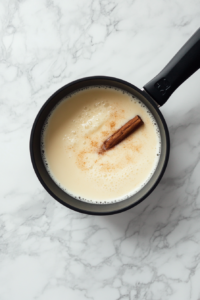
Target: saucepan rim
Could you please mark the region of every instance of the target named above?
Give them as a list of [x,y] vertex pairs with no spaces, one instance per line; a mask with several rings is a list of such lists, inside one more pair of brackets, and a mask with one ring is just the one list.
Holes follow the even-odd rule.
[[[33,167],[36,174],[40,182],[47,192],[55,199],[60,203],[69,208],[78,212],[91,215],[110,215],[123,212],[137,205],[146,199],[152,192],[156,187],[160,181],[165,171],[169,159],[170,147],[170,141],[168,128],[164,118],[161,112],[156,104],[148,94],[144,91],[138,88],[134,85],[124,80],[118,78],[107,76],[89,76],[91,77],[86,77],[75,80],[63,86],[50,96],[40,109],[34,121],[31,132],[29,145],[30,149],[30,154]],[[162,168],[157,179],[148,190],[141,198],[130,205],[128,205],[120,209],[115,209],[116,203],[109,204],[113,207],[113,210],[105,212],[97,211],[92,211],[85,209],[81,209],[71,205],[65,202],[56,195],[46,184],[43,179],[37,167],[34,154],[33,145],[34,135],[37,123],[43,111],[50,101],[56,97],[56,95],[67,88],[80,82],[88,82],[92,80],[103,80],[114,81],[120,83],[129,87],[137,92],[147,99],[150,104],[155,108],[158,115],[162,123],[165,133],[166,147],[165,158],[163,163]],[[89,205],[101,206],[105,204],[89,203],[91,204]],[[88,203],[86,201],[86,208]],[[72,196],[66,193],[68,195],[73,198]],[[85,85],[89,87],[89,84]],[[126,201],[125,199],[121,201]]]

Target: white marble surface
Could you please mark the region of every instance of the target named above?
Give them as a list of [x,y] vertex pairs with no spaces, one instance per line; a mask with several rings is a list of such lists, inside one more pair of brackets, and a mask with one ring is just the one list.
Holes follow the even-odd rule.
[[141,87],[159,71],[200,25],[200,0],[176,0],[172,1],[156,0],[23,0],[0,0],[0,174],[1,178],[0,199],[0,300],[52,300],[56,299],[85,300],[119,299],[176,300],[200,299],[200,181],[200,70],[195,74],[175,92],[171,98],[161,109],[169,126],[172,146],[170,159],[165,175],[156,190],[140,205],[124,213],[112,216],[90,216],[77,213],[64,207],[49,196],[40,184],[33,171],[29,155],[29,135],[34,118],[44,101],[56,90],[72,80],[86,76],[97,75],[107,75],[121,78]]

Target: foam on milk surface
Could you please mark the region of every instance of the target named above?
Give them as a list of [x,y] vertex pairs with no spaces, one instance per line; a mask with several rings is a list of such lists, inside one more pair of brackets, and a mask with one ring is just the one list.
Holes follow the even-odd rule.
[[[114,201],[121,201],[136,193],[148,182],[155,170],[159,160],[161,147],[159,129],[151,113],[140,101],[129,94],[117,89],[106,87],[91,87],[76,92],[63,99],[54,109],[48,118],[43,131],[41,140],[43,159],[46,167],[51,177],[61,188],[74,197],[83,201],[95,203],[110,203]],[[102,143],[114,132],[137,114],[143,119],[144,125],[127,138],[117,146],[101,155],[98,151]]]

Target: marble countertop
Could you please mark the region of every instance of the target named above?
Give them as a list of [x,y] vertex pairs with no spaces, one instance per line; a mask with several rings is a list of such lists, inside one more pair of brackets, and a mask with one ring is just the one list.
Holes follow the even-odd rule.
[[200,299],[200,185],[199,181],[200,167],[200,71],[198,71],[181,86],[161,109],[169,126],[171,141],[171,154],[166,172],[156,190],[142,203],[129,211],[114,216],[89,216],[69,210],[54,200],[43,188],[36,177],[30,161],[29,150],[29,137],[32,124],[38,111],[46,99],[57,89],[75,79],[93,75],[105,75],[117,77],[128,81],[142,88],[145,83],[158,73],[200,25],[200,0],[151,1],[145,0],[66,0],[0,0],[0,171],[1,177],[0,200],[0,300],[52,300],[56,299],[85,300],[119,299],[176,300]]

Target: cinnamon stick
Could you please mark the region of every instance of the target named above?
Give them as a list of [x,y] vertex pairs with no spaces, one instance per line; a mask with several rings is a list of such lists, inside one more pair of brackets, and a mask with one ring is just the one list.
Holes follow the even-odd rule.
[[141,118],[137,115],[137,116],[130,120],[113,134],[103,143],[99,152],[100,154],[112,148],[118,144],[122,141],[137,129],[142,125],[143,125],[143,122]]

